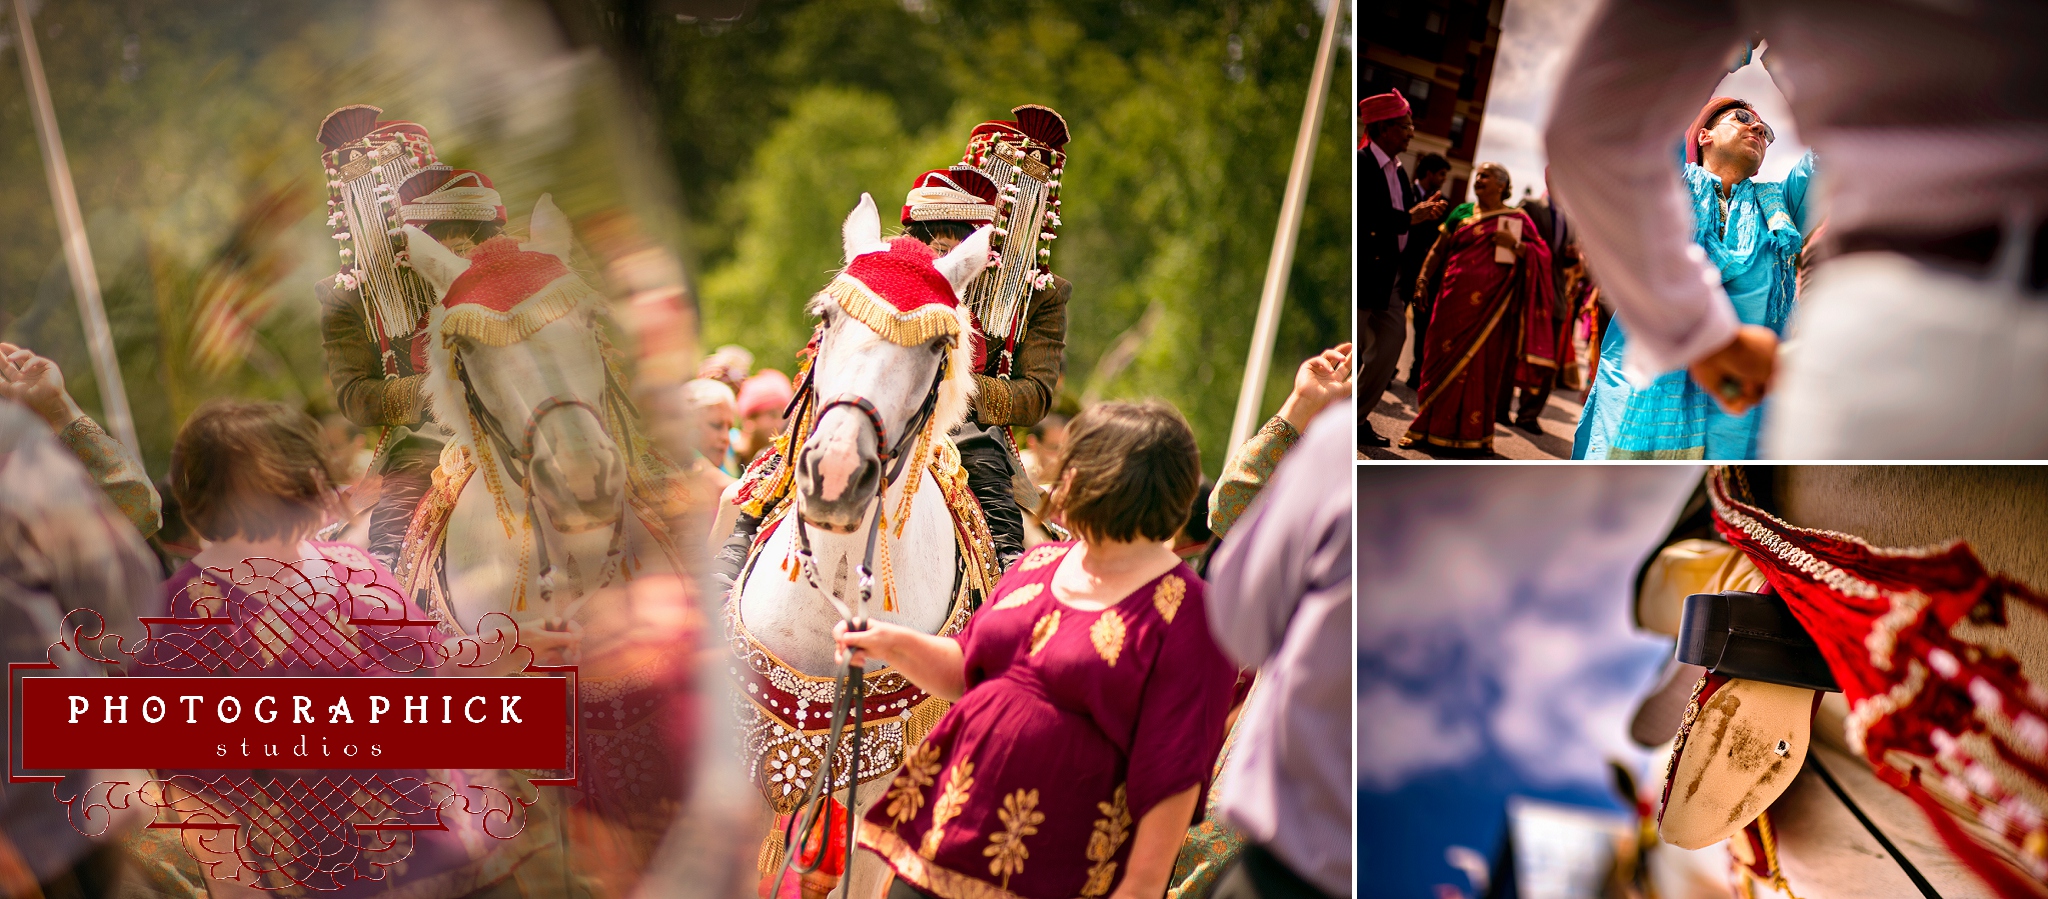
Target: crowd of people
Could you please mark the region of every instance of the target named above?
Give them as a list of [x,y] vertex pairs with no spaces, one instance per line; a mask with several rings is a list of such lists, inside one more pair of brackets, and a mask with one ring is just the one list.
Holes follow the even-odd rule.
[[[1418,417],[1403,442],[1447,456],[1487,451],[1493,422],[1528,426],[1548,367],[1587,389],[1571,453],[1577,459],[2038,458],[2048,444],[2048,418],[2034,414],[2042,364],[2043,226],[2038,132],[2047,118],[2027,41],[2048,23],[2033,4],[1992,4],[1962,12],[1896,7],[1852,17],[1827,4],[1694,4],[1681,15],[1610,2],[1596,11],[1564,72],[1546,133],[1546,213],[1484,215],[1491,187],[1483,159],[1472,185],[1481,214],[1459,219],[1420,186],[1436,164],[1417,159],[1413,177],[1397,162],[1414,130],[1406,101],[1395,91],[1360,101],[1360,328],[1369,412],[1402,345],[1404,303],[1412,303],[1422,377],[1416,380]],[[1778,178],[1760,176],[1777,133],[1750,99],[1714,95],[1717,81],[1758,60],[1761,47],[1811,149]],[[1476,269],[1445,263],[1473,284],[1413,277],[1418,241],[1466,251]],[[1477,292],[1483,338],[1447,340],[1443,322],[1472,306]],[[1550,329],[1540,328],[1544,253],[1515,221],[1533,222],[1550,259]],[[1360,452],[1392,442],[1361,422]],[[1507,416],[1509,390],[1526,390],[1522,412]],[[1573,372],[1579,337],[1592,357]],[[1497,379],[1490,363],[1504,352],[1511,362]],[[1496,233],[1493,263],[1479,240]],[[1828,187],[1824,202],[1814,176],[1824,169]],[[1497,307],[1504,325],[1485,329]]]
[[[973,411],[952,435],[1002,577],[957,636],[939,637],[885,625],[838,638],[853,661],[883,660],[951,707],[907,758],[860,828],[860,844],[894,872],[891,896],[1349,896],[1348,699],[1349,498],[1326,483],[1342,467],[1353,358],[1347,343],[1303,361],[1285,404],[1207,480],[1186,418],[1161,402],[1105,402],[1060,414],[1068,282],[1045,270],[1009,332],[976,333]],[[418,546],[446,516],[477,456],[522,446],[477,398],[451,337],[435,342],[453,294],[530,333],[562,270],[541,257],[544,200],[525,244],[506,232],[506,211],[487,175],[436,164],[425,128],[348,106],[322,122],[343,270],[317,287],[337,417],[321,420],[289,404],[218,398],[182,421],[161,482],[71,399],[57,364],[25,348],[0,343],[0,569],[0,627],[10,662],[40,659],[66,612],[95,608],[116,631],[140,637],[139,616],[317,619],[329,623],[299,636],[355,647],[376,629],[339,626],[365,598],[401,621],[440,620],[439,641],[492,636],[451,613],[448,577],[424,568]],[[637,804],[674,814],[680,771],[628,786],[598,768],[680,767],[690,729],[657,681],[612,703],[617,726],[589,725],[591,766],[562,833],[603,860],[574,859],[539,826],[515,846],[486,851],[431,833],[418,838],[399,884],[421,895],[528,894],[573,873],[599,892],[625,889],[661,836],[631,833],[646,817],[619,812],[607,839],[572,812]],[[684,438],[659,448],[633,442],[638,411],[582,407],[612,423],[620,459],[683,485],[674,516],[698,515],[705,545],[746,545],[761,522],[735,510],[737,486],[783,454],[803,385],[731,345],[714,350],[676,396]],[[96,838],[29,836],[23,826],[69,832],[50,797],[9,790],[0,849],[36,846],[29,883],[139,877],[166,891],[206,892],[206,875],[160,831],[116,828]],[[904,233],[940,255],[991,223],[1005,199],[989,181],[959,167],[922,174],[905,200]],[[618,667],[611,628],[559,612],[552,602],[518,634],[534,662]],[[393,145],[414,164],[391,191],[350,191],[347,150]],[[538,412],[527,424],[518,477],[561,477],[533,450]],[[286,654],[259,675],[343,673]],[[663,654],[686,659],[697,642],[672,633]],[[543,589],[554,576],[544,537],[535,537]],[[387,885],[339,878],[344,891],[373,893]],[[475,327],[460,340],[522,339]],[[384,215],[394,224],[381,238],[362,227]]]

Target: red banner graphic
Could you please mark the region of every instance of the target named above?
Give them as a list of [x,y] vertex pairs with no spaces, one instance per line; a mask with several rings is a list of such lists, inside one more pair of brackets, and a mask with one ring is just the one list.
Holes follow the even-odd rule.
[[21,679],[22,769],[151,768],[214,770],[492,768],[558,770],[570,767],[570,679],[553,677],[276,677],[245,679],[178,677],[27,677]]

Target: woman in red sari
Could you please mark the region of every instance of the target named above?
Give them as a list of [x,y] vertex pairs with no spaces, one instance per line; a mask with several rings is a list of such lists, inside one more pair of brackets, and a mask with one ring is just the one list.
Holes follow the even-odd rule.
[[[1551,345],[1555,338],[1548,319],[1552,291],[1550,250],[1525,214],[1504,204],[1511,187],[1507,171],[1495,162],[1479,164],[1472,183],[1478,206],[1464,204],[1452,211],[1426,261],[1417,292],[1435,304],[1422,360],[1417,416],[1399,445],[1405,448],[1421,444],[1457,450],[1491,451],[1498,392],[1516,384],[1539,386],[1541,367],[1555,367]],[[1513,262],[1496,261],[1502,250],[1512,255]]]
[[896,874],[889,899],[1072,899],[1076,896],[1155,899],[1163,894],[1185,832],[1197,820],[1222,741],[1236,673],[1210,636],[1200,578],[1172,552],[1172,540],[1185,520],[1201,476],[1194,436],[1177,411],[1155,403],[1094,405],[1073,420],[1055,478],[1054,509],[1080,540],[1039,544],[1019,560],[957,638],[937,637],[886,624],[838,637],[855,662],[886,661],[932,695],[956,700],[861,823],[859,844],[884,858]]

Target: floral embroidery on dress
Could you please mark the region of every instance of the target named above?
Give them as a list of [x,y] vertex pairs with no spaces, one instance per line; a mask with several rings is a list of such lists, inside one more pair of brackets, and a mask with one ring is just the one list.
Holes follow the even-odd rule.
[[1070,547],[1066,546],[1049,544],[1035,548],[1022,559],[1017,565],[1018,570],[1029,571],[1051,563],[1059,559]]
[[1105,816],[1095,822],[1086,853],[1087,859],[1094,863],[1089,870],[1089,877],[1081,892],[1082,897],[1100,897],[1108,893],[1116,875],[1117,862],[1113,859],[1129,835],[1132,822],[1127,803],[1126,785],[1119,785],[1114,792],[1112,803],[1097,803],[1098,810]]
[[896,825],[900,825],[914,818],[924,803],[924,790],[935,782],[940,765],[939,750],[933,743],[925,742],[907,759],[901,771],[892,783],[887,795],[889,802],[887,811]]
[[1127,629],[1122,617],[1113,609],[1105,611],[1090,629],[1090,637],[1096,651],[1110,667],[1114,667],[1119,656]]
[[1038,825],[1044,821],[1045,815],[1037,810],[1040,791],[1019,789],[1006,796],[999,817],[1006,829],[992,834],[989,838],[990,845],[984,848],[983,855],[992,858],[989,868],[991,875],[1001,878],[1000,886],[1007,891],[1010,876],[1022,872],[1029,853],[1023,842],[1024,838],[1038,833]]
[[1159,583],[1154,592],[1152,600],[1155,607],[1168,624],[1172,623],[1186,595],[1186,581],[1177,575],[1168,574]]
[[946,786],[933,806],[933,824],[925,835],[920,846],[920,854],[929,860],[935,856],[943,839],[944,826],[963,811],[973,784],[972,774],[974,766],[972,762],[962,761],[949,770]]
[[1056,632],[1060,623],[1061,611],[1056,609],[1043,616],[1034,624],[1028,654],[1035,656],[1046,644]]
[[997,603],[993,608],[998,611],[1017,607],[1027,604],[1036,599],[1043,590],[1043,585],[1039,583],[1031,583],[1019,587]]

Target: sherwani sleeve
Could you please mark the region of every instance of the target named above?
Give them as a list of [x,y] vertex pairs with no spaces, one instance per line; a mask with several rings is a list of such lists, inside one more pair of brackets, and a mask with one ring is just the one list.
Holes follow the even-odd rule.
[[1635,380],[1687,366],[1730,342],[1740,323],[1721,285],[1720,275],[1692,239],[1694,228],[1689,191],[1671,172],[1671,149],[1723,75],[1743,36],[1733,4],[1724,0],[1680,4],[1607,3],[1594,14],[1557,90],[1559,100],[1546,133],[1552,186],[1575,227],[1584,254],[1630,337],[1623,369]]
[[61,431],[59,438],[81,463],[100,490],[145,539],[156,534],[162,528],[161,499],[142,466],[133,455],[90,417],[81,416]]
[[1064,373],[1064,352],[1066,328],[1066,307],[1071,291],[1071,283],[1056,277],[1052,286],[1034,293],[1025,336],[1019,345],[1013,364],[1014,377],[1003,379],[977,374],[976,418],[981,424],[1027,427],[1037,424],[1051,408]]
[[1276,415],[1270,419],[1228,459],[1211,494],[1208,521],[1211,533],[1220,538],[1224,536],[1268,482],[1284,455],[1300,438],[1300,433],[1282,417]]
[[323,344],[329,375],[341,413],[357,426],[365,428],[398,425],[418,425],[421,421],[423,375],[414,375],[390,380],[383,377],[380,350],[371,340],[357,293],[336,290],[330,282],[322,282],[317,289],[322,309]]

